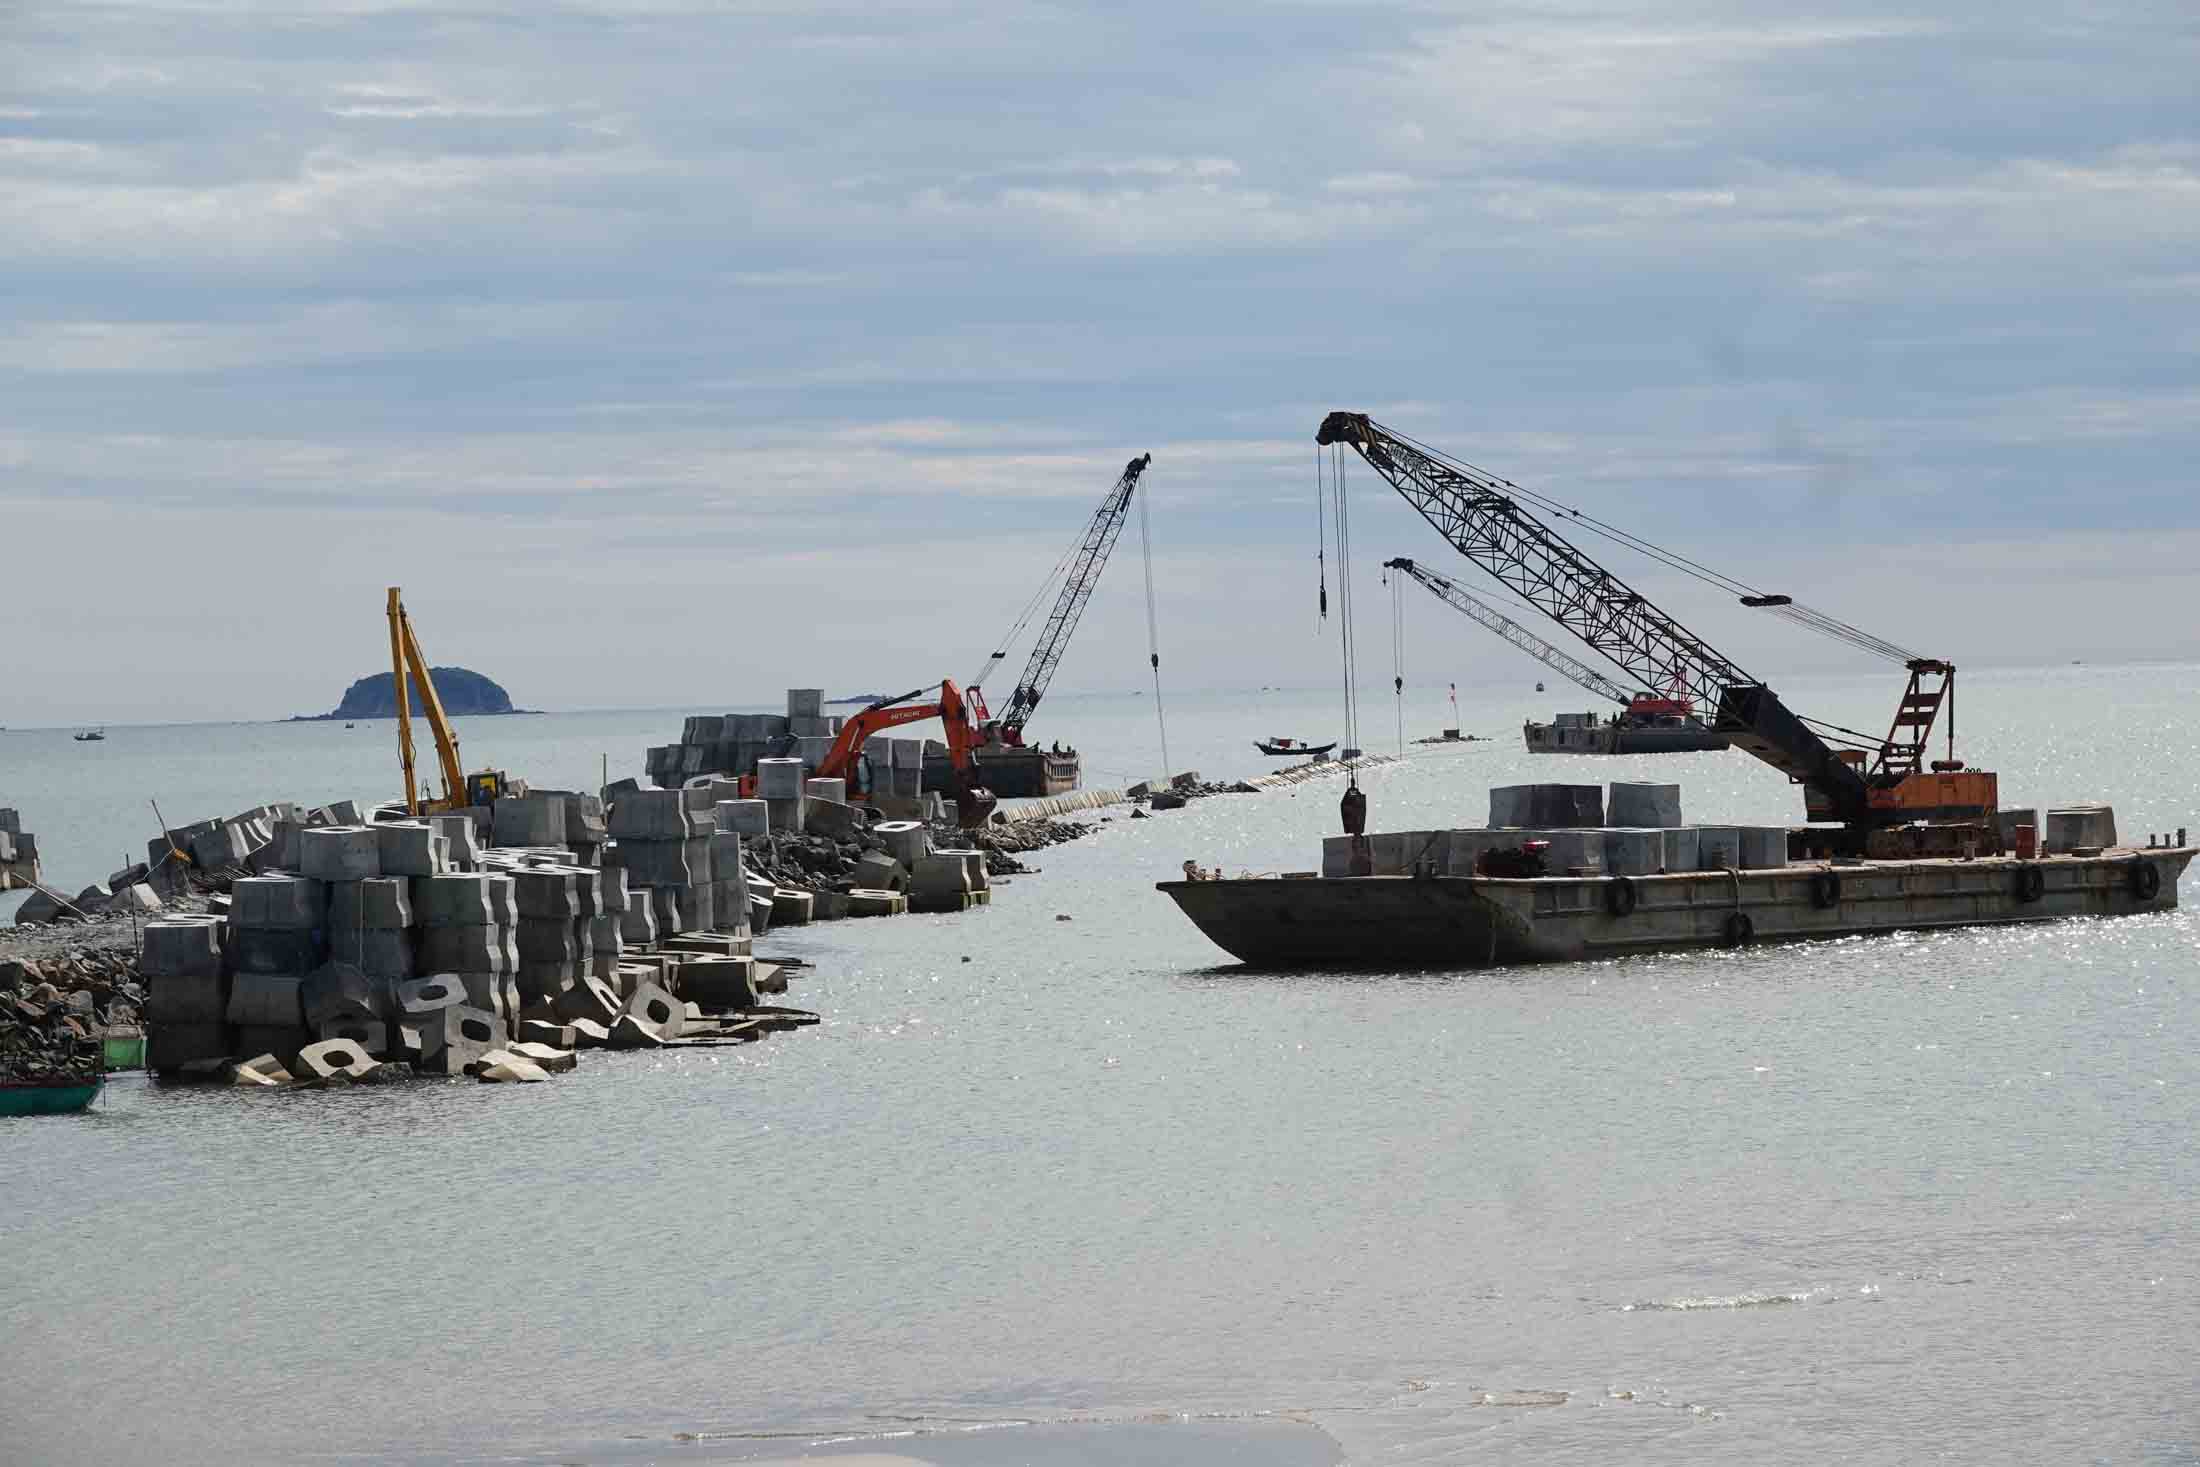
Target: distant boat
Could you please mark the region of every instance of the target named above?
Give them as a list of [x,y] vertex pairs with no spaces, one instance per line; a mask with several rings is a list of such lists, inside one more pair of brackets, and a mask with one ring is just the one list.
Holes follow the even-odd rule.
[[68,1077],[26,1082],[0,1082],[0,1116],[17,1116],[72,1113],[86,1109],[100,1091],[105,1076],[95,1073],[83,1078]]
[[84,742],[103,741],[105,737],[103,728],[98,730],[77,733],[73,737],[75,741]]
[[1287,737],[1272,737],[1255,743],[1256,748],[1264,754],[1272,756],[1319,756],[1327,753],[1337,747],[1334,741],[1319,745],[1311,745]]
[[1541,693],[1545,691],[1545,686],[1542,681],[1538,681],[1535,686],[1535,691]]
[[346,722],[344,726],[347,729],[351,729],[355,727],[355,723],[351,722]]

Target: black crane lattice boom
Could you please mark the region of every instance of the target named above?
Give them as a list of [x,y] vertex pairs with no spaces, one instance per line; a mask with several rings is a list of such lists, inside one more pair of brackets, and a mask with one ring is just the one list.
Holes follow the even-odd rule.
[[1055,603],[1034,644],[1005,713],[998,720],[1004,742],[1020,744],[1022,730],[1046,692],[1121,531],[1141,475],[1151,460],[1150,453],[1131,459],[1093,517],[1072,560]]

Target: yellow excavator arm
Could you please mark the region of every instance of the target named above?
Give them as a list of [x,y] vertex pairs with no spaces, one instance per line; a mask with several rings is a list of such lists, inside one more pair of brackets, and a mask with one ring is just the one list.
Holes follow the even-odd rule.
[[427,802],[427,810],[459,808],[469,803],[468,786],[462,772],[458,739],[450,725],[397,588],[388,589],[387,611],[390,630],[395,701],[407,812],[416,815],[424,813],[416,782],[414,748],[411,730],[409,685],[418,686],[423,712],[434,740],[444,785],[443,797]]

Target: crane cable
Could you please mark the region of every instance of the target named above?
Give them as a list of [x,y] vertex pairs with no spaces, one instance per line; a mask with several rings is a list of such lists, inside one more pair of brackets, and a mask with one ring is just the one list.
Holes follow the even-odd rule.
[[1403,576],[1390,576],[1386,571],[1384,579],[1391,592],[1391,625],[1394,672],[1394,702],[1398,754],[1402,757],[1404,752],[1402,695],[1403,627]]
[[980,687],[998,664],[1004,661],[1040,605],[1046,601],[1057,583],[1064,577],[1071,562],[1082,544],[1082,540],[1073,543],[1065,550],[1036,590],[1019,612],[1008,633],[996,643],[996,649],[987,656],[980,673],[966,682],[965,687]]
[[1750,602],[1804,628],[1890,660],[1906,663],[1920,659],[1917,653],[1814,608],[1784,599],[1772,605],[1766,592],[1567,505],[1549,495],[1524,488],[1454,458],[1433,447],[1387,427],[1383,431],[1430,457],[1478,480],[1498,485],[1512,494],[1607,539],[1642,553],[1670,568]]
[[1361,748],[1358,722],[1356,645],[1351,584],[1352,570],[1349,505],[1341,446],[1332,445],[1331,478],[1334,496],[1333,519],[1339,551],[1340,643],[1344,675],[1347,788],[1357,790],[1356,767]]
[[1148,504],[1151,491],[1138,496],[1145,578],[1146,602],[1149,631],[1149,657],[1155,696],[1155,705],[1163,765],[1162,774],[1165,780],[1173,777],[1169,756],[1159,670],[1157,612],[1154,585]]
[[1327,530],[1323,499],[1324,487],[1322,472],[1322,448],[1317,444],[1315,453],[1317,472],[1317,489],[1315,497],[1317,512],[1318,622],[1326,622],[1328,618],[1328,595],[1326,581],[1326,556]]

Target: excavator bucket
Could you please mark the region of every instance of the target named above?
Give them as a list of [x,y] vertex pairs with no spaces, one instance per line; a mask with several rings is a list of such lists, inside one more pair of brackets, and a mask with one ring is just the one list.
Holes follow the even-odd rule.
[[981,787],[971,787],[957,792],[956,801],[959,828],[970,830],[981,828],[989,823],[998,805],[998,800],[990,791]]

